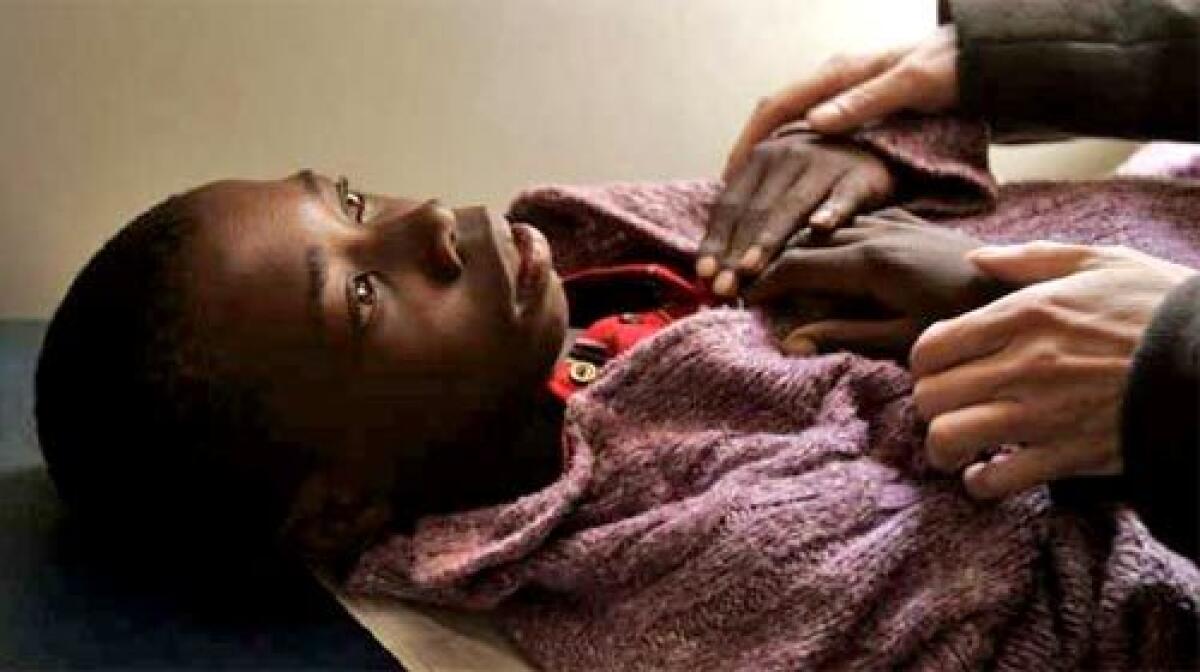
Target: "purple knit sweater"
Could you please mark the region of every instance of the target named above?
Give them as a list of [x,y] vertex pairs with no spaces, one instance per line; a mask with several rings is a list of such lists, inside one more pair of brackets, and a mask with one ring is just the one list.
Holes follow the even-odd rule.
[[[925,467],[905,370],[845,353],[800,359],[781,356],[760,319],[744,311],[718,308],[681,320],[608,364],[601,378],[570,400],[563,431],[569,455],[563,477],[545,489],[502,506],[421,520],[412,536],[397,535],[364,554],[349,580],[350,590],[493,611],[500,624],[533,663],[550,670],[639,670],[954,669],[988,667],[1011,670],[1194,666],[1200,596],[1200,572],[1154,540],[1129,510],[1059,510],[1042,487],[997,503],[977,503],[966,497],[956,479],[936,475]],[[971,126],[933,122],[877,132],[862,139],[929,179],[924,212],[956,213],[948,222],[991,240],[1023,240],[1036,237],[1130,245],[1200,267],[1200,184],[1143,181],[1025,185],[997,190],[982,168],[984,136]],[[535,189],[518,197],[513,211],[547,231],[563,269],[630,259],[687,260],[695,249],[716,187],[709,182]],[[998,208],[984,215],[962,215],[999,193]]]

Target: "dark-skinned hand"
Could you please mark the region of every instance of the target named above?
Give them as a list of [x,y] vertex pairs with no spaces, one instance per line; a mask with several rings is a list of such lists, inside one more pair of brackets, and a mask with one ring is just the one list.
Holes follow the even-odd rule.
[[753,150],[747,163],[729,180],[713,208],[706,234],[700,246],[696,270],[700,280],[712,281],[712,290],[720,297],[733,298],[741,281],[744,285],[773,261],[793,234],[808,225],[831,231],[858,213],[872,210],[886,203],[895,192],[895,179],[884,161],[870,152],[844,140],[823,139],[811,133],[794,133],[762,142]]
[[782,340],[782,348],[793,355],[840,349],[890,355],[903,359],[923,329],[934,322],[958,315],[991,301],[1006,291],[965,257],[983,243],[957,231],[930,224],[904,211],[891,209],[874,215],[855,217],[852,226],[829,232],[808,231],[800,234],[743,294],[748,303],[768,307],[806,296],[820,297],[830,304],[829,314],[791,331]]

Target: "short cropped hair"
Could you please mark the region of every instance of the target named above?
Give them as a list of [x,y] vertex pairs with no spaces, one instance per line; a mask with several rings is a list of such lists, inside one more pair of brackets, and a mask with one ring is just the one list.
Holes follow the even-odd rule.
[[143,213],[106,243],[74,280],[48,326],[39,359],[35,384],[37,429],[41,448],[56,488],[70,510],[98,529],[161,538],[206,540],[268,534],[278,528],[301,469],[299,461],[286,459],[287,451],[273,445],[259,385],[239,374],[223,357],[193,306],[186,252],[201,223],[187,207],[186,197],[174,196]]

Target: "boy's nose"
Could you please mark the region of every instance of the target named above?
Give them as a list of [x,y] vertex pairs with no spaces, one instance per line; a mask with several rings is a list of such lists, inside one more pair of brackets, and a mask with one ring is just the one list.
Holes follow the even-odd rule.
[[429,200],[416,208],[379,225],[376,232],[381,245],[384,258],[391,263],[415,263],[436,279],[447,283],[455,279],[462,273],[463,263],[457,247],[458,239],[455,213],[436,200]]

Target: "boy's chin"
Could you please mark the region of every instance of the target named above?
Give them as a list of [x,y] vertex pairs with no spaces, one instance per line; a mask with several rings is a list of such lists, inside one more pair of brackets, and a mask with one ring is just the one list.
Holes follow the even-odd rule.
[[557,273],[552,273],[550,282],[545,299],[545,312],[542,317],[543,325],[542,329],[546,345],[544,349],[550,359],[545,366],[544,377],[548,377],[554,364],[559,358],[567,344],[567,339],[569,319],[569,307],[562,282]]

